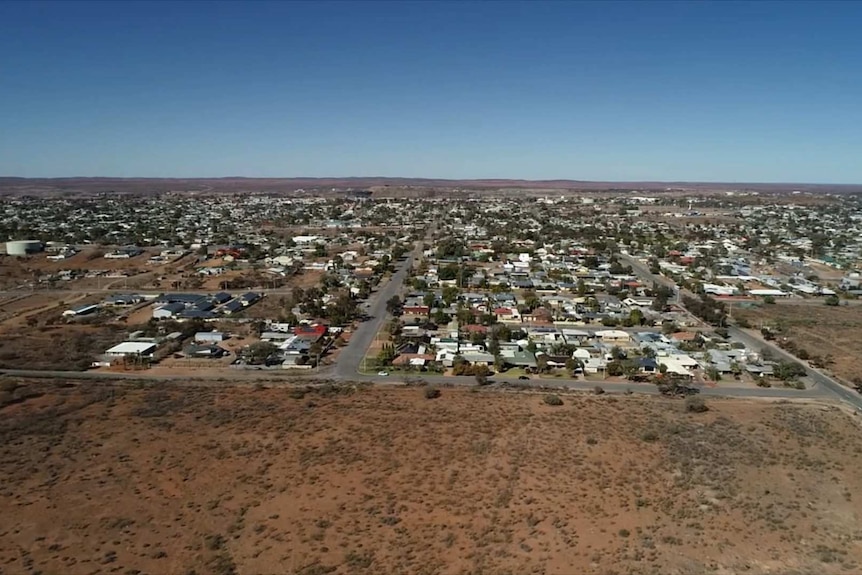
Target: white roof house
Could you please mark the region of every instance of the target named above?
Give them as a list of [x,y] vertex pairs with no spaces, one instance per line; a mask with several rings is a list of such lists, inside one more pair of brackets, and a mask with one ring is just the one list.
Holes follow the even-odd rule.
[[106,351],[105,354],[109,356],[118,356],[132,355],[151,356],[157,347],[157,344],[148,342],[127,341],[114,346]]
[[626,342],[630,340],[630,334],[621,330],[610,330],[599,330],[595,332],[595,336],[605,342]]

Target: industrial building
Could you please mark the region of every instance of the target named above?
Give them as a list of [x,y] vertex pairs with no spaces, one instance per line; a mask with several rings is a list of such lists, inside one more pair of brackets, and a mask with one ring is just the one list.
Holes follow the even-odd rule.
[[42,251],[43,247],[42,243],[37,240],[17,240],[15,241],[10,241],[6,242],[6,251],[7,255],[16,256],[25,256],[31,254],[37,253]]

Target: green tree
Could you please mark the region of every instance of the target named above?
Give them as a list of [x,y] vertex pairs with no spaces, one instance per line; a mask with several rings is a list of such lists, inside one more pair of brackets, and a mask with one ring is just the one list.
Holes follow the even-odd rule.
[[386,308],[388,313],[392,315],[400,315],[403,305],[401,298],[397,295],[393,295],[386,303]]
[[458,298],[459,292],[460,290],[455,286],[444,286],[442,289],[442,299],[447,306],[451,306]]

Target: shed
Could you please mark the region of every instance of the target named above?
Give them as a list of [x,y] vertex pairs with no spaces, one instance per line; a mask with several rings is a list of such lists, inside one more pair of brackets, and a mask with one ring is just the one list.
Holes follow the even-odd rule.
[[197,332],[194,337],[195,342],[219,342],[224,341],[225,338],[223,332]]
[[105,354],[114,357],[120,357],[130,355],[136,355],[144,357],[151,357],[157,346],[155,343],[145,342],[139,342],[125,341],[106,350]]
[[99,304],[92,304],[90,305],[84,305],[75,307],[68,310],[64,311],[62,315],[68,317],[73,316],[77,316],[86,315],[94,312],[99,309]]

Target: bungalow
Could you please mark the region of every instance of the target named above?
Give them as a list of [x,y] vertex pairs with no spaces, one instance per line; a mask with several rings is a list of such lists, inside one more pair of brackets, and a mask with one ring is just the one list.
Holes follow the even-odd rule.
[[624,299],[622,303],[631,308],[647,308],[651,307],[653,302],[653,298],[644,298],[640,297],[634,298],[635,297],[631,297]]
[[616,344],[629,342],[631,338],[628,332],[620,330],[599,330],[595,332],[595,337],[600,339],[603,343],[614,343]]
[[513,349],[509,348],[503,348],[500,352],[500,356],[505,364],[515,367],[535,368],[537,364],[534,354],[528,351],[524,351],[517,348]]
[[185,309],[185,307],[182,303],[177,302],[173,303],[169,303],[154,308],[151,316],[155,319],[162,319],[173,318]]
[[521,318],[520,314],[516,308],[502,307],[494,309],[494,314],[498,322],[505,323],[521,323]]
[[327,326],[319,324],[310,325],[308,324],[301,324],[292,329],[295,335],[311,339],[311,341],[315,342],[321,339],[327,333]]
[[224,304],[232,299],[231,295],[225,292],[220,292],[211,296],[211,300],[218,305]]
[[156,303],[180,303],[186,305],[193,305],[206,298],[206,296],[201,294],[185,293],[166,293],[155,299]]
[[427,317],[430,310],[429,306],[421,305],[417,305],[415,306],[406,306],[402,308],[403,316],[412,317]]
[[237,313],[243,310],[245,306],[237,299],[230,301],[219,308],[219,311],[227,315]]
[[204,320],[213,319],[215,316],[213,312],[208,310],[204,310],[196,308],[187,308],[178,313],[177,316],[180,319],[200,319]]
[[210,344],[205,345],[191,345],[185,349],[183,353],[186,357],[201,358],[218,358],[222,357],[228,353],[226,350],[216,345]]
[[491,354],[478,351],[469,351],[461,354],[464,360],[474,365],[483,365],[490,366],[494,365],[495,357]]
[[145,299],[143,296],[135,294],[115,294],[109,296],[103,301],[103,305],[110,306],[130,306],[141,302]]
[[669,336],[674,341],[678,343],[687,342],[693,342],[698,341],[701,337],[698,332],[676,332]]
[[262,298],[261,294],[254,292],[248,292],[239,297],[240,304],[244,307],[246,307],[258,301]]
[[688,377],[692,377],[691,373],[679,360],[678,362],[680,356],[659,356],[656,360],[659,366],[664,365],[667,373]]
[[605,371],[607,367],[607,361],[602,357],[590,357],[584,360],[583,359],[584,368],[583,366],[584,373],[590,374],[594,374],[600,371]]
[[654,358],[643,357],[638,360],[639,367],[641,372],[646,373],[654,373],[659,371],[658,364]]
[[435,360],[435,356],[430,354],[414,354],[406,353],[398,356],[391,362],[395,366],[400,366],[423,367],[429,362]]

